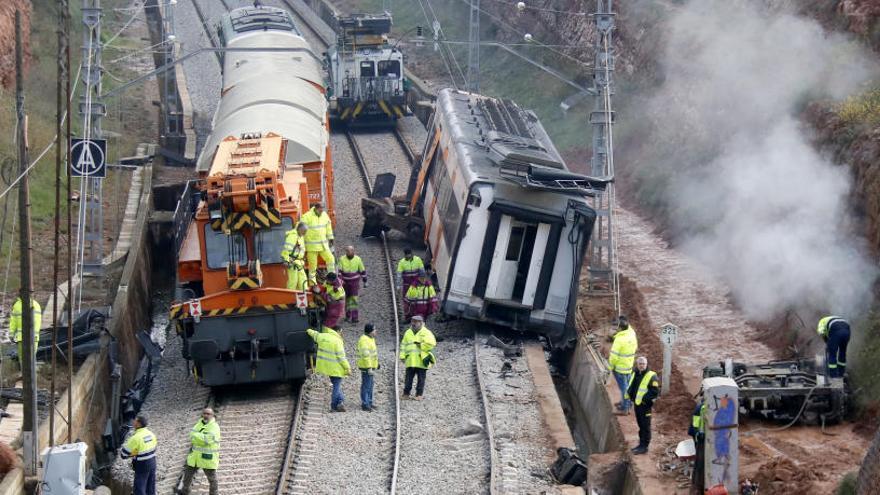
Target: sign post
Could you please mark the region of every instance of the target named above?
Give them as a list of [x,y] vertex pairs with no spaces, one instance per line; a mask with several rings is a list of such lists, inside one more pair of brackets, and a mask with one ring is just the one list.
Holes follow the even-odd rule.
[[678,327],[668,322],[660,328],[660,338],[663,345],[663,365],[661,385],[661,394],[666,394],[669,392],[671,376],[672,347],[676,340],[679,331]]

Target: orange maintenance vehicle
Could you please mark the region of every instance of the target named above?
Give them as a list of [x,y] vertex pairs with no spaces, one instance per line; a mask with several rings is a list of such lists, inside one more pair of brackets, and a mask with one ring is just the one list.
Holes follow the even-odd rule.
[[[287,268],[281,257],[285,237],[311,205],[322,202],[334,222],[333,173],[321,66],[285,10],[264,7],[233,10],[220,21],[221,40],[228,46],[289,48],[291,52],[229,51],[224,57],[223,90],[211,133],[197,162],[198,179],[195,183],[199,196],[179,242],[177,273],[178,300],[169,312],[183,343],[183,356],[193,362],[193,372],[201,383],[209,386],[294,380],[306,376],[306,356],[314,347],[305,330],[320,323],[320,315],[307,291],[287,290]],[[179,204],[178,211],[188,210]]]

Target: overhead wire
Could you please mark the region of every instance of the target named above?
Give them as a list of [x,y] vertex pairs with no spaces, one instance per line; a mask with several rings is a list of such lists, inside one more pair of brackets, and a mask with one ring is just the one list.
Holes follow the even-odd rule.
[[[458,89],[458,85],[457,83],[451,67],[446,57],[446,55],[441,49],[440,56],[443,62],[450,77],[450,81],[455,89]],[[428,24],[432,24],[424,5],[423,0],[418,0],[421,9],[423,13],[425,19]],[[435,19],[439,27],[438,32],[437,31],[438,36],[442,36],[442,26],[440,26],[439,20]]]
[[[591,15],[585,12],[571,11],[566,11],[560,10],[541,7],[532,6],[525,2],[521,2],[525,5],[522,8],[522,10],[529,10],[545,12],[575,16],[588,16]],[[507,0],[489,0],[497,3],[501,3],[510,5],[514,6],[518,9],[520,9],[519,2],[514,2]]]
[[[438,31],[441,36],[445,39],[446,35],[444,31],[437,15],[430,0],[425,0],[439,28]],[[466,81],[466,78],[452,51],[447,48],[447,52],[452,60],[453,63],[456,67],[460,76]]]

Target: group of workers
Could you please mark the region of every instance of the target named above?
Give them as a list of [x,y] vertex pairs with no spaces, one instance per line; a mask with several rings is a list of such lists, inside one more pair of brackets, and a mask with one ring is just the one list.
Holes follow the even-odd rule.
[[[628,415],[631,406],[634,410],[639,431],[639,442],[631,451],[635,455],[647,453],[651,439],[651,419],[653,403],[659,398],[660,384],[656,373],[648,369],[648,362],[645,356],[637,356],[638,348],[638,338],[635,331],[625,316],[620,315],[617,322],[617,330],[614,335],[608,359],[608,367],[614,377],[620,391],[621,399],[615,406],[617,415]],[[820,319],[817,326],[817,332],[826,343],[826,374],[832,386],[843,386],[843,378],[846,373],[846,353],[850,335],[850,323],[842,317],[830,315]],[[693,480],[694,486],[701,487],[704,458],[702,448],[705,437],[705,422],[706,406],[702,400],[696,405],[687,434],[694,438],[697,453]]]
[[[353,246],[346,246],[344,255],[337,260],[333,253],[334,237],[331,221],[321,203],[316,203],[304,214],[295,228],[287,232],[280,256],[288,268],[287,289],[304,292],[313,291],[318,302],[324,306],[324,325],[333,329],[344,316],[345,321],[359,323],[359,295],[361,287],[367,288],[367,273],[362,259],[357,255]],[[397,285],[403,297],[404,316],[408,318],[417,315],[427,318],[438,311],[439,304],[431,275],[420,258],[407,248],[397,266]],[[323,282],[319,285],[317,275],[320,258],[327,272]]]
[[[220,428],[214,416],[214,410],[205,407],[200,418],[189,433],[190,447],[185,460],[183,478],[175,490],[176,494],[189,495],[195,473],[199,470],[203,471],[208,481],[210,495],[219,495],[218,481],[216,472],[219,466],[219,459],[221,435]],[[134,495],[156,495],[156,480],[158,441],[156,436],[148,427],[148,418],[143,414],[138,414],[134,420],[132,434],[123,445],[120,454],[123,459],[131,459],[134,472],[133,489]]]

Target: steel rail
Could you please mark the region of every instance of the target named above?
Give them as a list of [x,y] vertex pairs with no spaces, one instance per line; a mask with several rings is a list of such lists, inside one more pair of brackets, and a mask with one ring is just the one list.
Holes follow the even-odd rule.
[[325,49],[333,44],[336,41],[332,39],[327,39],[324,35],[311,25],[311,23],[307,20],[305,15],[289,0],[280,0],[288,8],[289,12],[296,15],[302,21],[301,24],[307,27],[317,39],[321,40],[324,44]]
[[289,473],[296,451],[295,445],[296,439],[296,434],[302,420],[305,383],[304,380],[298,387],[298,395],[288,436],[284,457],[276,486],[275,495],[283,495],[286,491],[288,480],[293,477]]
[[487,391],[482,376],[482,371],[479,358],[480,350],[480,341],[485,341],[485,335],[475,329],[473,338],[474,340],[474,350],[476,375],[485,419],[486,431],[490,454],[489,479],[489,491],[490,495],[494,495],[501,492],[496,488],[496,476],[498,472],[498,455],[495,448],[494,433]]
[[[394,368],[394,394],[395,420],[395,436],[394,451],[390,489],[392,495],[396,495],[399,468],[401,431],[400,424],[400,388],[399,384],[400,370],[400,364],[398,359],[400,340],[400,321],[398,311],[397,292],[394,288],[394,279],[395,275],[391,260],[391,256],[386,237],[384,231],[380,237],[386,262],[387,274],[389,278],[389,283],[393,308],[394,326],[395,331]],[[367,166],[356,140],[352,132],[346,130],[346,135],[356,163],[360,169],[365,188],[369,196],[372,196],[372,187]]]
[[[215,40],[210,30],[207,19],[200,5],[198,0],[192,0],[192,4],[196,13],[199,18],[202,29],[206,34],[211,45],[215,49],[219,48],[219,44]],[[222,71],[222,60],[220,52],[215,52],[215,55],[218,63]]]

